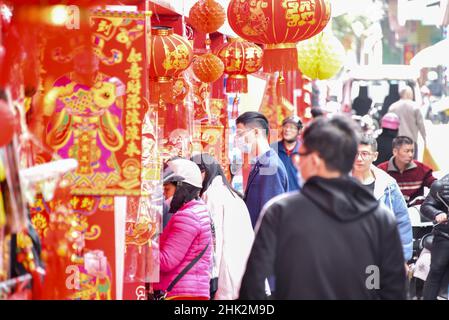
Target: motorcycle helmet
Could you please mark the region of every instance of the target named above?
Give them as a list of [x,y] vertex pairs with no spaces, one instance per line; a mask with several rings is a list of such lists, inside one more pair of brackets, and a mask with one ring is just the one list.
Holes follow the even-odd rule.
[[381,127],[386,129],[397,130],[398,130],[400,123],[399,117],[395,114],[390,112],[386,114],[385,114],[381,121]]
[[282,126],[286,125],[287,123],[291,123],[297,126],[298,130],[301,130],[303,126],[302,122],[299,117],[295,116],[292,116],[285,118],[282,123]]

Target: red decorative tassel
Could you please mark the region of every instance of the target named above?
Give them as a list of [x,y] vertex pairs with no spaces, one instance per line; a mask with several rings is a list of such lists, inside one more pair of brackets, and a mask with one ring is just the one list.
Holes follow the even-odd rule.
[[239,115],[238,107],[240,100],[240,99],[237,94],[233,102],[231,115],[231,119],[237,119]]
[[298,57],[296,45],[293,43],[283,43],[285,44],[271,45],[267,45],[264,51],[263,67],[263,71],[267,73],[272,73],[278,71],[289,71],[298,70]]
[[285,79],[283,75],[284,74],[280,74],[277,80],[276,85],[276,93],[279,98],[284,97],[286,97],[287,93],[287,87]]
[[232,75],[228,77],[226,85],[226,92],[228,93],[232,92],[241,93],[247,93],[248,91],[248,80],[246,75]]
[[150,102],[153,103],[159,103],[160,99],[162,99],[165,101],[171,101],[173,98],[173,81],[171,78],[167,77],[160,77],[155,79],[151,79],[150,86]]

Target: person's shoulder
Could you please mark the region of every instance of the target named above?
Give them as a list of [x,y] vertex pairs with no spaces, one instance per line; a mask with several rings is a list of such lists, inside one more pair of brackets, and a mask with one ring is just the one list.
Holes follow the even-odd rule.
[[377,165],[377,169],[378,168],[382,170],[385,171],[387,170],[389,161],[384,161],[386,162],[383,162]]
[[265,208],[267,209],[272,208],[297,208],[297,205],[301,203],[305,200],[304,196],[302,195],[300,191],[293,191],[284,193],[281,194],[276,196],[271,199],[265,204]]
[[[373,165],[371,168],[373,171],[377,182],[378,179],[383,181],[388,185],[395,184],[396,182],[396,180],[384,170],[381,168],[377,167]],[[388,163],[389,162],[384,162],[380,164]]]
[[272,142],[274,143],[270,144],[270,148],[275,151],[278,152],[279,152],[279,151],[283,144],[282,145],[282,140],[278,140],[280,141]]
[[425,172],[433,171],[434,170],[425,164],[419,161],[415,160],[413,160],[414,164],[421,170]]

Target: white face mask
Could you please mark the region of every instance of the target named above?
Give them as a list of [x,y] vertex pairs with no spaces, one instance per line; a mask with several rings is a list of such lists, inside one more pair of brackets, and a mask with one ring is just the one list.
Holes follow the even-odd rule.
[[169,198],[164,201],[167,206],[170,207],[171,202],[173,198],[173,196]]
[[250,144],[245,141],[245,137],[237,137],[235,143],[236,143],[236,147],[243,153],[245,153],[249,154],[251,151],[251,144]]
[[236,136],[235,140],[235,144],[238,149],[243,153],[250,154],[252,149],[252,144],[251,142],[247,142],[246,136],[248,135],[251,130],[250,130],[241,136]]

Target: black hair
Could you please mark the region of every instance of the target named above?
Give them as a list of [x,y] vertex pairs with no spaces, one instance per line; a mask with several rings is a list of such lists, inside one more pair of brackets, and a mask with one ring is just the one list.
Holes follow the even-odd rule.
[[207,153],[197,154],[190,159],[197,164],[201,172],[205,172],[205,179],[204,177],[202,188],[200,192],[200,198],[207,189],[208,189],[213,180],[218,176],[221,176],[222,180],[225,185],[231,192],[234,197],[234,193],[241,197],[240,193],[233,188],[227,179],[220,165],[216,159]]
[[317,117],[322,116],[324,115],[324,111],[319,107],[315,107],[311,108],[311,114],[313,118],[319,118]]
[[395,148],[398,149],[403,145],[414,145],[414,143],[412,139],[406,136],[398,136],[392,140],[392,148],[395,149]]
[[316,151],[324,161],[328,170],[334,170],[346,175],[351,171],[358,148],[358,144],[360,140],[360,131],[354,121],[347,117],[336,115],[330,119],[322,117],[315,119],[305,129],[303,135],[303,144],[308,152]]
[[199,194],[201,189],[189,184],[180,181],[176,183],[176,190],[171,201],[170,206],[169,213],[175,213],[185,204],[193,200],[199,200]]
[[243,125],[248,126],[255,128],[259,128],[265,130],[266,136],[267,138],[269,135],[269,124],[267,119],[262,113],[256,112],[246,112],[242,114],[236,119],[236,124],[242,123]]
[[358,144],[366,145],[371,147],[372,151],[376,152],[378,148],[378,145],[376,140],[373,135],[369,134],[364,134],[361,136],[360,143]]

